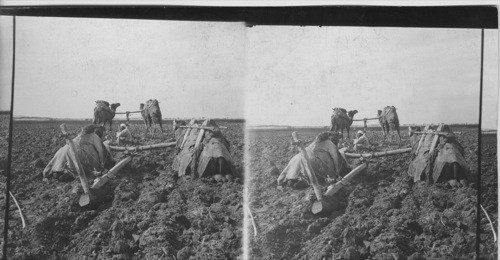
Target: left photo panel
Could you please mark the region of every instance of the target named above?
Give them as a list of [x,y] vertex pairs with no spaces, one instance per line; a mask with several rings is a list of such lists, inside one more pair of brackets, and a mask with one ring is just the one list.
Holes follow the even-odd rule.
[[[83,258],[108,259],[233,259],[242,255],[244,157],[244,100],[246,59],[244,23],[146,20],[0,16],[2,61],[0,72],[1,91],[0,154],[1,172],[5,173],[8,144],[11,76],[14,69],[13,128],[10,179],[11,200],[8,205],[0,204],[2,225],[7,221],[9,227],[5,255],[11,259]],[[15,66],[12,65],[13,41],[15,37]],[[6,194],[4,187],[0,186],[2,197]],[[0,174],[2,184],[7,174]]]

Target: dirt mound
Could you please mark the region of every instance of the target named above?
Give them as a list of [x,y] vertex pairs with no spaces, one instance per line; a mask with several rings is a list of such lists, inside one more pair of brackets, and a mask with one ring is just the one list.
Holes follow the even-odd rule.
[[[47,163],[57,150],[64,145],[64,140],[58,137],[60,122],[15,123],[14,133],[12,191],[20,202],[27,220],[27,228],[22,229],[20,220],[15,218],[11,222],[11,231],[8,254],[10,258],[22,259],[73,258],[95,257],[101,259],[158,259],[164,257],[168,259],[233,259],[241,255],[242,217],[242,194],[243,186],[239,183],[215,183],[206,179],[175,178],[171,166],[174,150],[162,149],[143,152],[133,155],[133,161],[120,170],[117,178],[107,183],[98,194],[102,201],[98,206],[80,208],[77,204],[78,196],[74,191],[79,182],[64,183],[54,180],[43,182],[40,175],[39,160]],[[223,132],[231,143],[231,152],[239,170],[243,170],[243,123],[228,123],[228,128]],[[159,143],[166,140],[159,138],[151,139],[144,135],[143,125],[137,123],[130,126],[132,132],[141,144]],[[84,124],[75,122],[67,125],[70,133],[76,134]],[[119,160],[129,155],[115,152],[114,157]],[[165,134],[172,139],[173,135],[169,127]]]
[[[454,189],[444,184],[437,184],[429,186],[424,183],[414,183],[412,177],[407,175],[409,159],[407,154],[375,159],[371,160],[367,170],[359,175],[352,181],[353,185],[347,187],[335,197],[336,206],[333,211],[316,216],[309,212],[314,197],[311,189],[299,191],[290,188],[278,189],[275,182],[277,177],[269,174],[269,161],[275,161],[278,168],[282,170],[297,151],[290,145],[291,132],[283,131],[250,131],[250,171],[252,175],[250,191],[251,195],[250,205],[259,229],[259,233],[256,239],[251,241],[250,250],[253,259],[424,259],[451,259],[462,258],[471,259],[475,256],[477,191],[475,186]],[[464,133],[458,139],[466,149],[466,157],[473,175],[477,173],[477,129],[459,129]],[[312,140],[321,130],[314,131],[300,132],[302,139]],[[374,140],[382,140],[382,132],[368,132]],[[386,147],[378,146],[377,149],[396,150],[397,144]],[[482,251],[489,256],[497,256],[486,249]],[[403,144],[408,144],[408,137],[404,136]],[[356,160],[350,163],[359,164]]]

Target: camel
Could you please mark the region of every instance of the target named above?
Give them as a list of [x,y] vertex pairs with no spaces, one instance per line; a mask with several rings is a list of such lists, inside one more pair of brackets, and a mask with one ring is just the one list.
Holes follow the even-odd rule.
[[377,111],[377,115],[379,118],[379,122],[382,128],[382,129],[384,136],[384,143],[389,132],[389,142],[392,142],[392,139],[393,131],[396,130],[399,137],[399,142],[400,146],[402,145],[401,140],[400,130],[399,119],[396,110],[397,109],[393,106],[386,106],[383,110],[379,110]]
[[159,107],[159,103],[158,100],[154,99],[154,100],[151,99],[146,102],[146,104],[142,103],[140,105],[141,114],[144,120],[146,127],[146,132],[150,131],[151,133],[150,128],[153,122],[154,126],[154,127],[152,131],[153,137],[157,129],[156,128],[157,124],[159,124],[161,132],[163,136],[162,119],[162,115]]
[[347,129],[347,138],[350,138],[350,127],[352,124],[354,115],[359,112],[356,110],[352,110],[347,112],[344,108],[333,108],[333,113],[331,117],[331,120],[330,131],[338,132],[340,129],[341,138],[343,138],[343,129]]
[[120,103],[114,103],[110,105],[109,102],[101,100],[97,100],[96,102],[96,106],[94,109],[94,113],[93,124],[101,124],[101,122],[104,127],[107,121],[109,124],[110,132],[112,128],[112,121],[115,115],[116,109],[116,108],[120,106]]

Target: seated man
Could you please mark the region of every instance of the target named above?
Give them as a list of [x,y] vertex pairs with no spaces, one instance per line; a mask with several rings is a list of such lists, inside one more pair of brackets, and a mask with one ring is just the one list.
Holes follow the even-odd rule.
[[[76,151],[76,155],[79,159],[88,178],[92,177],[92,173],[95,171],[101,171],[105,169],[110,169],[114,164],[112,156],[104,146],[102,141],[102,137],[104,133],[104,127],[96,125],[89,125],[84,127],[77,137],[73,139]],[[77,172],[75,167],[69,156],[69,146],[66,145],[57,151],[53,158],[44,169],[43,174],[44,179],[52,176],[62,181],[70,181],[77,177]]]
[[117,140],[117,144],[120,144],[120,142],[130,142],[134,139],[133,138],[131,134],[126,125],[122,123],[120,126],[120,132],[116,133]]
[[[192,174],[195,177],[205,177],[212,176],[217,182],[230,180],[235,176],[236,172],[232,158],[229,152],[229,143],[222,135],[218,127],[213,120],[206,120],[201,127],[205,127],[203,135],[201,134],[202,128],[184,128],[187,130],[180,130],[175,134],[178,138],[177,143],[177,156],[173,159],[172,170],[177,171],[179,176],[188,175]],[[193,119],[188,125],[195,125]]]
[[[324,186],[328,185],[330,180],[343,176],[349,172],[351,167],[341,154],[337,146],[338,141],[340,137],[337,133],[327,132],[323,132],[317,136],[315,140],[308,146],[305,149],[311,161],[311,167],[313,168],[319,183],[319,184]],[[278,178],[278,185],[284,185],[286,181],[294,188],[300,189],[308,187],[309,183],[309,178],[308,178],[302,163],[303,157],[301,152],[293,157]]]
[[[172,169],[177,172],[178,172],[178,176],[190,175],[191,171],[191,167],[190,167],[193,156],[195,144],[200,130],[199,128],[177,128],[175,135],[178,139],[177,138],[176,151],[176,155],[173,160],[172,165]],[[197,125],[194,119],[189,122],[189,126]]]
[[357,151],[359,147],[360,148],[370,149],[370,144],[365,132],[360,130],[359,130],[356,135],[356,139],[354,139],[354,151]]
[[197,158],[198,165],[197,169],[198,177],[203,177],[212,176],[217,182],[224,181],[232,181],[236,174],[236,171],[232,157],[229,151],[230,145],[227,139],[222,134],[214,120],[208,120],[207,126],[213,128],[205,131],[202,144],[195,155]]

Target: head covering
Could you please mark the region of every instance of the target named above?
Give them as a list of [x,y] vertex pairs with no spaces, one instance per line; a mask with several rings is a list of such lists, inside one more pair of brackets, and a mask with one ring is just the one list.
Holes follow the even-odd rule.
[[126,128],[126,126],[123,122],[121,125],[120,123],[120,128]]

